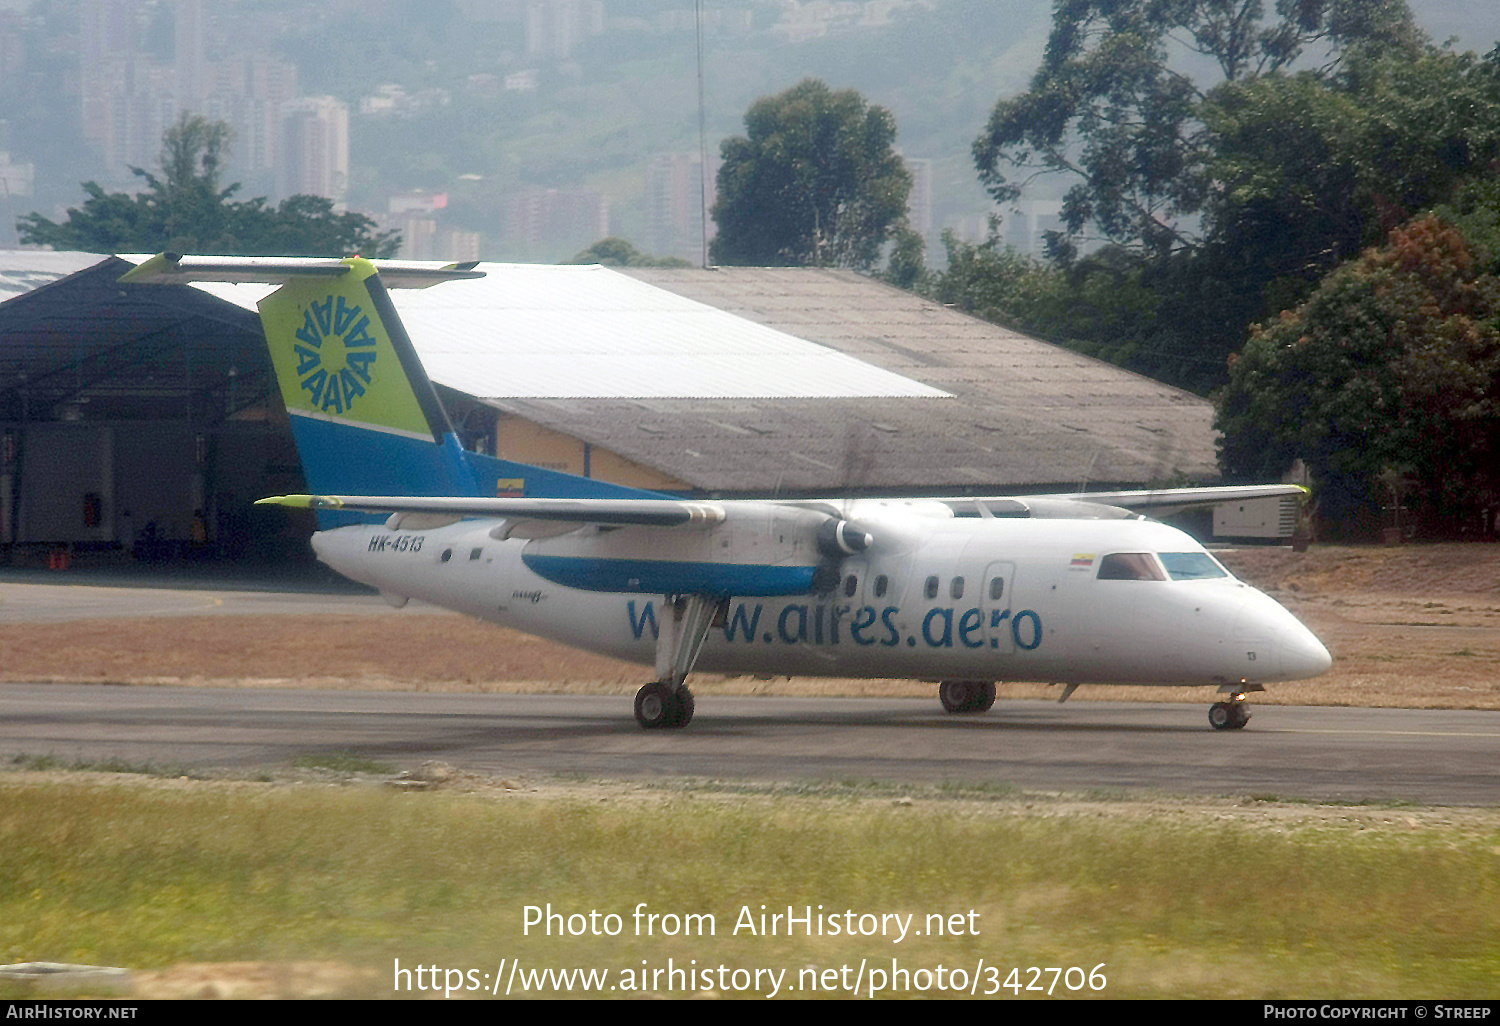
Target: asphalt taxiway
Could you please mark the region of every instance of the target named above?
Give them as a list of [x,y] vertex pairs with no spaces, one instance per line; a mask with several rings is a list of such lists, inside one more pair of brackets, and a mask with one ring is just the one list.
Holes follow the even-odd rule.
[[[932,699],[737,697],[699,696],[695,720],[684,730],[642,731],[632,717],[630,696],[507,695],[13,683],[0,683],[0,766],[24,756],[53,758],[65,764],[119,762],[198,773],[275,771],[304,756],[346,751],[407,768],[433,758],[470,770],[509,774],[565,774],[625,778],[685,777],[755,781],[838,780],[979,784],[1049,790],[1269,796],[1334,801],[1402,801],[1425,804],[1500,806],[1500,712],[1252,705],[1255,716],[1243,731],[1217,732],[1208,727],[1205,704],[1005,701],[983,716],[949,716]],[[44,575],[0,574],[0,622],[53,622],[90,617],[227,615],[307,610],[392,613],[379,598],[335,581],[173,581],[73,575],[57,583]]]
[[48,755],[65,764],[110,760],[187,772],[275,770],[301,757],[347,752],[408,768],[434,758],[468,770],[506,774],[564,774],[636,779],[699,778],[769,782],[871,780],[1087,792],[1241,795],[1347,802],[1392,801],[1445,805],[1500,806],[1500,712],[1264,706],[1242,732],[1215,732],[1197,705],[1113,702],[1000,701],[987,715],[955,717],[942,713],[935,699],[702,697],[693,723],[678,731],[641,731],[632,718],[629,696],[491,695],[86,685],[0,684],[0,763]]

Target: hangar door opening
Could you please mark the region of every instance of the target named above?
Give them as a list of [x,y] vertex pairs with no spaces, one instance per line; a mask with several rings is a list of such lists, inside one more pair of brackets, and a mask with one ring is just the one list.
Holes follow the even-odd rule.
[[193,436],[184,425],[168,423],[112,425],[58,423],[28,425],[22,434],[19,512],[14,541],[23,544],[133,544],[139,537],[190,538],[194,513]]

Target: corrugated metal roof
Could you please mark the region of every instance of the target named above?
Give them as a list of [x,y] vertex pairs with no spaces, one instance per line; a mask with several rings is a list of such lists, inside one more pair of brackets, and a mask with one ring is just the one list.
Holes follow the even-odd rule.
[[[508,402],[505,408],[559,430],[566,430],[710,491],[811,493],[824,486],[868,492],[956,490],[970,481],[976,491],[1031,487],[1055,490],[1087,484],[1218,478],[1212,404],[1201,397],[965,314],[849,271],[781,268],[628,269],[624,273],[953,393],[954,401],[838,399],[815,403],[734,401],[710,404],[597,402],[590,404]],[[626,426],[652,423],[665,433],[648,434]]]
[[98,263],[105,257],[90,254],[31,250],[0,250],[0,303]]
[[[486,278],[424,289],[394,291],[391,296],[433,381],[485,398],[721,398],[945,397],[947,392],[860,358],[651,285],[605,267],[481,264]],[[268,286],[211,284],[193,286],[249,310],[270,290]]]
[[[577,293],[521,296],[520,307],[533,312],[541,338],[575,306],[599,318],[599,327],[554,354],[507,350],[509,312],[468,297],[462,317],[489,325],[484,345],[470,345],[477,331],[438,341],[460,293],[501,276],[392,295],[404,307],[414,296],[434,304],[430,311],[402,310],[428,369],[452,361],[435,380],[467,395],[504,396],[533,371],[554,381],[599,382],[614,394],[588,397],[578,387],[559,395],[501,397],[494,405],[515,415],[594,444],[711,494],[941,493],[1065,490],[1086,483],[1128,488],[1175,478],[1211,480],[1217,476],[1211,403],[1197,396],[979,320],[851,272],[810,269],[667,269],[529,268],[580,284]],[[159,389],[167,369],[198,390],[237,367],[236,396],[259,394],[246,378],[261,375],[268,362],[254,315],[223,308],[211,297],[144,289],[127,294],[115,286],[121,263],[81,254],[27,253],[30,271],[42,274],[85,268],[68,282],[0,304],[0,387],[13,378],[6,361],[28,368],[34,400],[44,382],[77,390],[75,379],[120,378],[120,388]],[[701,351],[686,315],[658,333],[643,316],[638,347],[614,330],[602,283],[627,276],[700,306],[766,327],[765,339],[790,338],[952,397],[675,397],[658,386],[644,396],[623,395],[609,369],[633,362],[637,372],[682,375],[673,346],[693,350],[705,376],[755,375],[762,369],[733,355]],[[239,285],[222,297],[248,312],[266,287]],[[779,349],[777,372],[795,377],[799,349]],[[810,382],[828,367],[822,363],[805,372]]]

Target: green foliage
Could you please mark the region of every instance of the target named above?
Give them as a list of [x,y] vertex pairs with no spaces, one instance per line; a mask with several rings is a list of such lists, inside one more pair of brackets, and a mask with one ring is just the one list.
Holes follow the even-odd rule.
[[577,254],[567,264],[596,264],[619,267],[652,267],[683,268],[692,266],[688,261],[674,257],[657,258],[639,251],[627,240],[612,236],[601,240]]
[[[1052,333],[1075,347],[1205,395],[1221,386],[1250,326],[1304,301],[1327,273],[1423,210],[1451,201],[1463,184],[1492,174],[1500,158],[1500,55],[1482,59],[1430,47],[1416,30],[1404,0],[1315,0],[1271,6],[1258,0],[1065,0],[1057,5],[1046,57],[1027,92],[999,103],[973,149],[982,180],[999,201],[1013,200],[1034,176],[1058,173],[1073,178],[1062,211],[1064,230],[1049,238],[1049,251],[1068,272],[1075,302],[1064,304]],[[1085,257],[1083,243],[1103,239],[1106,248]]]
[[925,292],[932,282],[932,275],[925,266],[925,242],[920,234],[904,222],[895,232],[894,241],[885,272],[880,276],[892,285],[912,291]]
[[1176,260],[1159,269],[1143,264],[1119,247],[1107,247],[1064,268],[1023,255],[1002,243],[996,222],[984,243],[969,243],[948,232],[943,236],[947,254],[947,270],[928,274],[915,289],[926,296],[977,316],[1157,378],[1207,391],[1221,379],[1224,360],[1203,354],[1201,321],[1189,316],[1166,317],[1162,311],[1173,308],[1211,319],[1218,312],[1217,296],[1207,295],[1191,303],[1183,291],[1195,284]]
[[854,90],[833,91],[822,81],[808,79],[783,93],[756,101],[744,117],[748,135],[726,139],[720,148],[723,161],[717,179],[718,197],[712,212],[719,230],[709,252],[714,263],[739,265],[842,266],[869,270],[903,219],[912,178],[894,149],[895,120],[887,109],[869,104]]
[[[1490,812],[1421,822],[1381,814],[1326,817],[1286,807],[1266,816],[1228,804],[1174,808],[968,791],[962,806],[919,792],[910,807],[859,795],[738,799],[699,791],[604,790],[586,797],[391,793],[362,788],[254,787],[242,783],[172,788],[21,780],[0,785],[0,947],[15,961],[36,957],[145,970],[201,962],[336,960],[372,971],[343,997],[392,997],[394,958],[407,965],[490,966],[503,956],[531,968],[598,967],[613,985],[642,968],[760,964],[786,970],[787,994],[809,997],[801,967],[857,967],[879,937],[734,932],[742,910],[891,910],[912,915],[913,932],[896,947],[902,968],[989,964],[997,952],[1021,951],[1037,965],[1103,967],[1104,997],[1348,997],[1409,1000],[1413,993],[1468,999],[1490,997],[1500,959],[1500,828]],[[623,928],[616,937],[526,926],[527,905],[561,914],[618,915]],[[647,913],[714,917],[715,930],[636,931],[632,913],[643,902]],[[947,935],[930,928],[927,916],[962,914],[975,930]],[[981,995],[1010,997],[1003,970],[979,976]],[[1076,976],[1057,995],[1093,996]],[[953,873],[952,865],[986,865],[984,873]],[[1269,893],[1278,895],[1278,915],[1265,914]]]
[[1453,534],[1478,525],[1478,513],[1500,502],[1500,278],[1483,268],[1460,231],[1430,214],[1394,231],[1384,249],[1373,250],[1330,275],[1302,307],[1256,329],[1232,371],[1218,413],[1223,469],[1234,478],[1278,477],[1295,457],[1304,459],[1320,487],[1321,514],[1340,519],[1361,507],[1376,508],[1383,498],[1383,482],[1406,476],[1413,486],[1408,501],[1417,508],[1429,533]]
[[1067,281],[1064,274],[1002,244],[999,237],[998,222],[992,222],[988,238],[982,243],[967,243],[949,229],[942,236],[947,255],[947,270],[931,276],[926,292],[933,299],[984,319],[1041,335],[1052,335],[1059,326],[1059,310],[1067,301]]
[[1334,54],[1362,48],[1410,55],[1419,38],[1404,0],[1310,0],[1276,5],[1276,17],[1266,21],[1264,0],[1059,0],[1042,66],[1025,94],[998,102],[973,149],[981,180],[1001,203],[1014,200],[1031,174],[1064,174],[1078,181],[1066,194],[1062,214],[1068,237],[1056,240],[1058,254],[1072,254],[1075,239],[1091,226],[1107,240],[1157,258],[1200,243],[1187,225],[1212,194],[1208,142],[1200,111],[1207,92],[1174,63],[1186,49],[1213,61],[1224,83],[1277,72],[1298,59],[1311,44],[1330,47]]
[[1463,181],[1486,173],[1500,156],[1500,76],[1472,56],[1433,50],[1416,59],[1352,59],[1336,81],[1312,75],[1274,76],[1224,86],[1203,106],[1213,153],[1206,168],[1220,186],[1204,211],[1212,245],[1207,256],[1223,277],[1246,281],[1250,287],[1246,305],[1256,302],[1255,289],[1265,289],[1269,304],[1247,312],[1258,319],[1303,299],[1322,276],[1417,213],[1450,199]]
[[185,113],[163,136],[162,178],[137,167],[131,169],[147,186],[141,194],[107,193],[94,181],[81,184],[88,197],[81,208],[69,208],[67,220],[59,224],[32,212],[16,222],[23,243],[63,250],[103,253],[144,253],[166,251],[225,254],[341,257],[354,254],[376,257],[393,257],[401,241],[395,232],[377,232],[374,222],[359,213],[335,213],[331,199],[307,195],[292,196],[272,208],[263,197],[239,203],[232,199],[239,185],[220,186],[220,173],[230,145],[228,125]]
[[1476,258],[1489,273],[1500,273],[1500,177],[1489,177],[1468,182],[1457,191],[1451,204],[1439,206],[1435,211],[1438,216],[1458,227],[1474,249]]

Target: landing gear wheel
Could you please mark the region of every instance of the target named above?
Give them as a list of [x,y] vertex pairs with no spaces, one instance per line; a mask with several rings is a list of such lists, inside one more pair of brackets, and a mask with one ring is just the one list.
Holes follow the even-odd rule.
[[972,704],[972,712],[981,713],[988,711],[993,706],[996,699],[996,686],[994,682],[986,682],[976,686],[976,694]]
[[695,700],[690,690],[684,685],[680,685],[675,694],[677,709],[677,716],[669,726],[674,727],[684,727],[692,720],[695,709]]
[[955,714],[962,713],[983,713],[993,706],[996,695],[995,683],[991,682],[959,681],[944,681],[940,683],[939,698],[946,712]]
[[1215,702],[1210,708],[1208,716],[1211,726],[1216,730],[1235,730],[1244,728],[1250,717],[1250,711],[1243,701]]
[[973,696],[973,685],[967,681],[941,681],[939,688],[939,699],[946,712],[954,714],[970,711],[969,707]]
[[685,687],[679,687],[675,692],[659,681],[644,685],[636,694],[634,706],[635,717],[642,728],[647,729],[678,728],[686,725],[692,718],[695,704],[691,692]]

